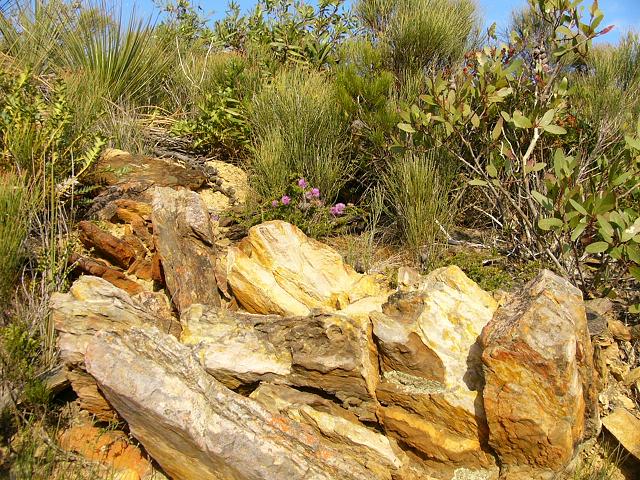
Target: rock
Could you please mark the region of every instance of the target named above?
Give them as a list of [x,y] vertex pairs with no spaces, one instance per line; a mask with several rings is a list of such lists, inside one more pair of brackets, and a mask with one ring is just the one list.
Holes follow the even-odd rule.
[[89,275],[100,277],[117,287],[122,289],[132,295],[142,292],[144,289],[141,285],[130,279],[123,273],[97,260],[75,254],[72,254],[69,261],[76,269]]
[[631,455],[640,461],[640,421],[626,409],[622,408],[618,408],[610,415],[603,418],[602,422],[604,426]]
[[599,298],[585,301],[585,305],[587,314],[588,328],[591,336],[601,335],[606,333],[608,326],[607,324],[609,320],[614,318],[613,313],[614,304],[609,299],[605,298]]
[[191,304],[196,303],[220,306],[220,300],[215,277],[215,263],[216,265],[214,238],[209,216],[201,199],[195,192],[158,187],[153,192],[153,222],[156,248],[159,254],[167,287],[173,302],[180,313],[186,310]]
[[406,478],[411,471],[425,475],[423,467],[409,458],[397,445],[394,441],[360,423],[353,415],[318,395],[298,391],[284,385],[262,384],[249,396],[259,402],[273,414],[281,414],[299,423],[309,426],[316,433],[327,439],[338,449],[357,459],[361,459],[372,475],[385,477],[391,471],[393,477]]
[[80,424],[72,427],[62,432],[58,438],[59,446],[69,452],[78,454],[90,461],[98,462],[111,468],[114,474],[119,475],[123,478],[143,478],[152,473],[153,469],[151,463],[143,455],[139,448],[129,442],[125,433],[115,430],[105,431],[90,424]]
[[624,378],[624,384],[628,386],[633,384],[640,380],[640,367],[637,367],[630,371],[628,375]]
[[596,391],[594,384],[593,354],[581,292],[568,282],[549,271],[544,271],[515,296],[513,301],[498,310],[492,320],[483,330],[481,339],[484,350],[482,357],[485,375],[484,404],[490,432],[489,441],[506,469],[528,468],[552,471],[560,471],[572,459],[575,445],[585,438],[593,436],[599,428]]
[[428,276],[413,280],[407,291],[392,295],[383,307],[384,314],[372,314],[374,333],[379,349],[383,378],[377,390],[377,396],[382,405],[379,414],[387,432],[414,448],[430,459],[459,466],[478,467],[491,467],[496,462],[485,450],[488,435],[481,401],[482,379],[481,351],[477,341],[482,329],[492,317],[497,305],[491,295],[481,289],[457,267],[452,266],[433,271]]
[[292,316],[307,316],[313,308],[322,308],[329,311],[337,311],[364,297],[381,295],[383,291],[373,277],[361,275],[344,263],[340,254],[331,248],[307,237],[299,228],[282,221],[270,221],[253,227],[237,247],[230,247],[227,262],[227,280],[233,294],[243,308],[252,313]]
[[162,322],[156,322],[156,325],[161,325],[164,332],[179,338],[182,332],[182,327],[178,319],[174,315],[169,298],[162,292],[152,292],[144,291],[132,297],[132,299],[135,303],[157,319],[162,319]]
[[94,379],[85,372],[79,369],[73,369],[67,372],[67,377],[71,384],[73,390],[78,397],[78,401],[80,408],[95,416],[98,420],[106,422],[113,422],[118,420],[118,416],[109,403],[100,391]]
[[114,265],[126,269],[133,263],[137,256],[134,248],[127,242],[101,229],[93,223],[88,221],[82,221],[77,224],[80,240],[86,248],[94,250],[97,255],[107,260]]
[[129,425],[131,432],[144,446],[147,451],[174,480],[189,480],[197,478],[215,478],[219,480],[298,479],[330,480],[334,479],[355,480],[391,479],[391,475],[379,476],[362,466],[362,459],[351,458],[348,452],[334,448],[330,443],[301,425],[281,415],[273,415],[253,400],[245,398],[229,390],[207,374],[192,356],[189,347],[180,344],[172,337],[153,330],[134,329],[123,333],[101,333],[94,338],[87,349],[86,365],[111,403]]
[[376,408],[375,391],[378,380],[378,372],[376,352],[368,319],[356,319],[337,315],[323,314],[289,318],[244,314],[195,305],[181,316],[184,328],[180,341],[193,346],[196,357],[200,359],[205,370],[227,386],[234,389],[261,381],[275,381],[301,387],[312,388],[337,398],[345,407],[354,411],[363,419],[374,421]]
[[62,361],[68,365],[82,366],[84,359],[87,342],[100,330],[113,331],[122,331],[134,326],[155,326],[165,332],[176,331],[175,320],[150,311],[147,306],[135,300],[123,290],[98,277],[82,276],[71,287],[68,293],[57,293],[53,295],[50,304],[53,322],[58,333],[58,344]]
[[93,167],[87,176],[89,181],[107,186],[126,185],[158,186],[175,188],[180,187],[195,190],[203,186],[207,180],[204,174],[194,169],[188,169],[177,164],[157,158],[132,155],[124,151],[113,149],[107,149]]
[[619,341],[631,341],[632,338],[630,329],[619,320],[612,319],[608,321],[608,327],[609,331],[614,338]]

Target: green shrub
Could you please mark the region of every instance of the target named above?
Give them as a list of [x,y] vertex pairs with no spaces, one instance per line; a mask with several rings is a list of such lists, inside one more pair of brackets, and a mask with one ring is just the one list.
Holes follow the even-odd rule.
[[624,133],[629,131],[640,114],[640,35],[630,33],[615,46],[607,44],[597,46],[588,53],[587,68],[574,77],[575,87],[572,97],[579,115],[590,135],[591,150],[599,152],[610,150],[611,146],[620,141]]
[[250,107],[249,118],[255,140],[254,151],[249,160],[249,166],[254,174],[256,190],[266,198],[277,198],[286,192],[290,178],[300,174],[323,191],[327,201],[333,202],[352,173],[352,162],[347,153],[346,120],[338,104],[333,86],[320,74],[302,70],[284,70],[255,97]]
[[464,54],[476,40],[479,22],[476,6],[474,0],[362,0],[356,5],[355,10],[362,22],[384,43],[389,47],[390,61],[395,71],[416,70],[431,66],[448,66],[461,60]]
[[6,301],[13,289],[20,268],[24,260],[24,243],[30,228],[33,209],[37,205],[33,198],[38,196],[24,176],[13,173],[0,173],[0,257],[2,261],[0,265],[0,301]]
[[432,266],[441,253],[447,240],[443,235],[443,230],[447,231],[455,213],[455,207],[452,197],[453,176],[447,167],[447,157],[438,157],[435,151],[424,154],[415,154],[409,153],[403,158],[392,162],[383,180],[384,189],[387,196],[386,201],[397,224],[399,236],[427,269]]

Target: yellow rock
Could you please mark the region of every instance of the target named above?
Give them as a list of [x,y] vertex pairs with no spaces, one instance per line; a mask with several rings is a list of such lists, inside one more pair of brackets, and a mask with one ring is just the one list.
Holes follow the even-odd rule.
[[247,237],[236,248],[230,248],[227,263],[227,278],[232,292],[242,307],[251,313],[306,316],[316,307],[325,311],[338,311],[357,301],[370,296],[378,296],[384,293],[375,278],[359,274],[345,262],[337,251],[306,236],[299,228],[282,221],[269,221],[251,228]]

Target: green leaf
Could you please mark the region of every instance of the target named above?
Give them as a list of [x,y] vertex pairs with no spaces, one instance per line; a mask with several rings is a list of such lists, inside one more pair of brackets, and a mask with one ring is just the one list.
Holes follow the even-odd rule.
[[558,125],[548,125],[544,127],[543,126],[543,130],[548,133],[550,133],[556,135],[563,135],[567,133],[566,129]]
[[513,122],[516,127],[526,129],[534,127],[530,119],[521,113],[517,111],[513,113]]
[[525,168],[524,173],[526,174],[538,172],[542,170],[546,167],[546,163],[542,162],[539,162],[531,166],[527,165]]
[[598,223],[603,231],[605,232],[608,237],[612,237],[614,234],[614,230],[610,223],[601,215],[598,215],[597,218]]
[[489,183],[485,181],[480,179],[473,179],[469,181],[468,184],[472,186],[487,186],[488,184]]
[[609,247],[609,243],[601,241],[599,242],[595,242],[591,244],[586,247],[585,251],[590,254],[596,254],[605,252]]
[[487,172],[490,177],[495,178],[499,175],[498,174],[496,167],[491,163],[489,163],[486,167]]
[[555,109],[549,109],[538,122],[538,126],[543,127],[550,125],[553,120],[555,113]]
[[534,190],[533,192],[532,190],[532,195],[536,201],[546,209],[550,211],[553,211],[553,204],[550,199],[539,192]]
[[495,141],[499,138],[502,132],[503,122],[504,124],[504,120],[501,116],[496,123],[491,135],[492,140]]
[[408,133],[416,133],[416,130],[413,128],[411,124],[405,123],[400,123],[397,125],[400,130],[401,130]]
[[577,227],[573,230],[571,236],[571,240],[574,242],[582,235],[585,229],[586,229],[587,223],[579,223]]
[[583,215],[588,215],[588,213],[586,209],[579,203],[576,201],[572,199],[569,199],[569,203],[573,206],[574,209]]
[[640,265],[640,247],[636,244],[630,244],[626,245],[626,253],[630,260],[639,265]]
[[637,218],[632,226],[631,226],[622,232],[621,236],[621,240],[622,242],[626,242],[630,240],[638,234],[640,233],[640,218]]
[[572,37],[575,35],[574,34],[567,26],[563,25],[560,25],[556,30],[557,33],[560,33],[567,37]]
[[634,278],[638,281],[640,281],[640,267],[638,266],[631,266],[629,269],[629,271]]
[[562,220],[554,217],[548,218],[542,218],[538,221],[538,225],[541,230],[545,231],[554,230],[562,227],[564,224]]
[[629,313],[634,314],[640,314],[640,303],[636,304],[630,305],[628,309]]
[[473,126],[473,127],[478,128],[480,125],[480,120],[477,114],[473,113],[475,114],[471,117],[471,122]]

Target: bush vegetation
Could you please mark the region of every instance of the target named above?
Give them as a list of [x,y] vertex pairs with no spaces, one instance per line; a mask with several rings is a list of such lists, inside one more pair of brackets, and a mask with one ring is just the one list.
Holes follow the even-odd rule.
[[[69,237],[84,191],[83,176],[105,145],[143,153],[167,152],[224,159],[248,169],[255,194],[252,210],[243,215],[245,224],[278,217],[296,223],[314,237],[350,232],[363,246],[361,271],[373,263],[370,253],[381,242],[408,249],[423,270],[463,258],[444,255],[448,243],[460,243],[460,232],[470,226],[490,232],[497,255],[520,265],[548,266],[571,279],[589,296],[604,295],[621,298],[633,316],[640,312],[640,122],[640,36],[630,32],[618,44],[592,43],[609,31],[597,3],[578,0],[530,0],[527,8],[515,14],[507,35],[498,35],[493,27],[484,35],[476,5],[472,0],[357,0],[350,11],[341,0],[258,0],[254,9],[245,13],[232,3],[223,19],[211,23],[186,0],[167,1],[159,21],[140,20],[105,3],[78,4],[55,0],[18,2],[0,15],[0,254],[0,293],[6,307],[2,313],[2,358],[8,370],[16,349],[25,351],[31,367],[21,379],[8,376],[3,387],[27,393],[36,377],[55,363],[52,330],[46,305],[51,292],[66,288]],[[472,261],[467,270],[492,289],[483,262]]]

